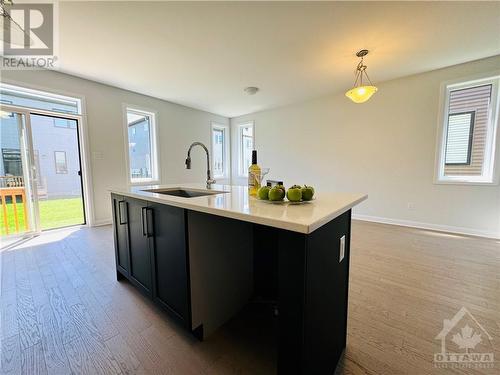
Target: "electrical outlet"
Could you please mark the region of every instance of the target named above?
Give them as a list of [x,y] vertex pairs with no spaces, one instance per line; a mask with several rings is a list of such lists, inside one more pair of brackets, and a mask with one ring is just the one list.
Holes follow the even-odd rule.
[[407,206],[408,210],[415,210],[416,208],[415,203],[411,202],[408,202]]
[[345,235],[340,238],[340,247],[339,260],[339,264],[344,259],[345,255]]

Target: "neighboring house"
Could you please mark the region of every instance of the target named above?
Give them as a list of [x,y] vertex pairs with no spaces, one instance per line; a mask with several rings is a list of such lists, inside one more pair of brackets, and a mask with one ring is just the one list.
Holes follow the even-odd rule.
[[0,132],[0,155],[1,159],[0,168],[0,176],[11,175],[22,176],[22,167],[19,143],[19,138],[17,122],[14,117],[2,117],[0,120],[1,121]]
[[151,163],[150,134],[150,128],[149,119],[146,117],[142,117],[134,121],[128,123],[129,154],[130,156],[130,168],[133,178],[152,178],[152,172],[150,169]]

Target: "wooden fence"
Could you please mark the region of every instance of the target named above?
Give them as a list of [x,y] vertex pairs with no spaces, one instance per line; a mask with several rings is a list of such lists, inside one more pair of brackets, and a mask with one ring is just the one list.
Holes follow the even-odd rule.
[[18,233],[21,231],[20,219],[19,219],[17,199],[19,196],[21,199],[21,203],[23,207],[24,215],[24,230],[29,230],[29,222],[27,213],[26,196],[23,177],[19,176],[0,176],[0,197],[2,206],[3,218],[3,223],[5,227],[5,234],[9,234],[10,230],[9,224],[7,198],[10,197],[11,203],[13,208],[15,228],[15,232]]

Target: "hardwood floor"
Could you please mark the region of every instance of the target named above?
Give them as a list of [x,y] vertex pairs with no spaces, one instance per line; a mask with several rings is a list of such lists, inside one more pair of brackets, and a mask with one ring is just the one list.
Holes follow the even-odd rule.
[[[1,353],[1,374],[199,374],[203,375],[244,374],[262,375],[274,373],[272,338],[266,337],[273,328],[259,321],[260,315],[246,310],[204,342],[199,342],[178,327],[126,282],[116,282],[112,234],[110,227],[51,232],[1,253],[0,349]],[[336,374],[500,374],[500,241],[454,235],[371,223],[353,222],[348,337],[348,346],[344,357]],[[435,338],[443,327],[443,320],[452,318],[462,307],[466,307],[487,332],[481,332],[481,341],[472,352],[493,352],[496,360],[493,368],[434,368],[433,355],[441,350],[440,341]],[[456,346],[448,351],[466,352]]]

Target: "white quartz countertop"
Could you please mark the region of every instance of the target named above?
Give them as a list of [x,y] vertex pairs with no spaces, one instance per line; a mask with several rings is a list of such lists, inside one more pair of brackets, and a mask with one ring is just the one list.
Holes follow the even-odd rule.
[[315,200],[301,204],[274,204],[259,200],[253,197],[249,197],[246,186],[220,185],[213,185],[211,190],[221,191],[220,194],[189,198],[180,197],[144,191],[143,190],[162,188],[168,189],[177,188],[200,190],[206,190],[206,186],[202,184],[171,184],[167,185],[135,186],[126,188],[111,189],[112,193],[183,208],[191,210],[278,228],[308,234],[367,199],[367,195],[360,193],[328,192],[316,191]]

